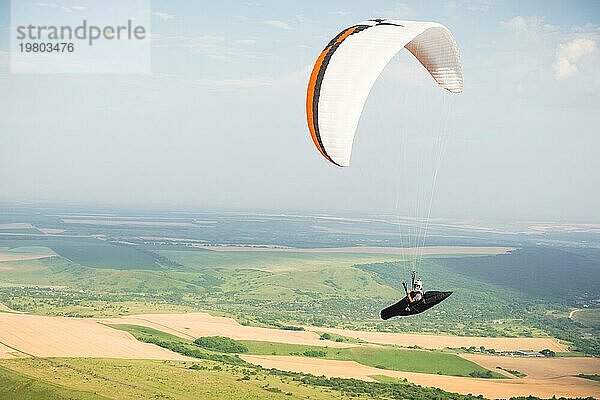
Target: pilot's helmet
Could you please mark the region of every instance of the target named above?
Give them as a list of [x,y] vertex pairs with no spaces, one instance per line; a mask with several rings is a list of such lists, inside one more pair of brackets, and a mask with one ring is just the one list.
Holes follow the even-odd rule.
[[422,281],[420,278],[417,278],[414,283],[414,285],[413,285],[415,290],[421,290],[423,286]]

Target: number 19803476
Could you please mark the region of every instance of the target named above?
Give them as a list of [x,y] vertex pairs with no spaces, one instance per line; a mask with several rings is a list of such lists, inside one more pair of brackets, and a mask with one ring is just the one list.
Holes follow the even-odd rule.
[[36,53],[50,53],[54,52],[59,53],[69,52],[70,53],[74,52],[74,44],[65,42],[57,43],[44,43],[46,42],[38,43],[36,42],[32,43],[26,42],[28,43],[19,43],[20,52],[24,52],[29,53],[31,52]]

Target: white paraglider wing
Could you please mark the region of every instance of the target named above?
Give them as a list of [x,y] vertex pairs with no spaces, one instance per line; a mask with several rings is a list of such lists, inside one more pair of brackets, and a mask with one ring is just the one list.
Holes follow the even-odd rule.
[[349,27],[336,36],[327,46],[317,59],[310,78],[307,96],[307,120],[313,141],[323,156],[338,166],[348,166],[355,132],[367,97],[376,80],[390,60],[400,51],[405,48],[416,57],[441,87],[453,93],[462,93],[463,81],[458,48],[450,31],[439,23],[389,20],[371,20]]

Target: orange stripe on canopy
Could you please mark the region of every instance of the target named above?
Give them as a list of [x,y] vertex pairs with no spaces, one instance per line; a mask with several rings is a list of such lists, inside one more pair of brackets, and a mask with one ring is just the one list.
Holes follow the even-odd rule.
[[314,94],[317,77],[324,59],[330,47],[327,47],[318,57],[310,77],[308,88],[306,104],[306,109],[307,121],[311,136],[314,143],[317,148],[325,158],[329,158],[321,147],[317,138],[316,133],[316,128],[314,124],[313,107]]
[[[306,108],[307,121],[312,140],[317,148],[324,157],[330,161],[332,161],[321,146],[317,137],[316,127],[314,123],[313,106],[314,97],[317,78],[322,66],[323,62],[331,47],[331,45],[325,48],[320,54],[316,61],[311,74],[307,91]],[[355,31],[357,27],[355,26],[346,29],[337,39],[334,43],[339,44]]]

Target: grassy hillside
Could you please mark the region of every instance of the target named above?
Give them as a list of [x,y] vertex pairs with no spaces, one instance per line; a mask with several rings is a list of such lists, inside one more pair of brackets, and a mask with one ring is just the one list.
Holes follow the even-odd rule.
[[600,308],[594,308],[592,309],[585,309],[577,310],[573,315],[573,319],[578,322],[587,327],[592,328],[596,330],[600,330]]
[[[418,269],[427,289],[453,290],[454,294],[441,304],[417,317],[380,321],[379,310],[403,297],[401,281],[408,278],[409,267],[395,256],[281,252],[220,252],[189,248],[184,251],[152,249],[146,245],[125,245],[127,250],[149,257],[161,266],[154,269],[140,269],[127,261],[118,268],[90,267],[59,255],[39,260],[4,262],[0,272],[0,301],[17,310],[54,315],[91,316],[111,316],[143,312],[176,310],[180,311],[209,310],[228,314],[244,324],[276,327],[307,324],[311,325],[385,331],[442,333],[477,336],[505,336],[520,337],[552,335],[577,344],[578,350],[600,355],[598,327],[567,318],[571,298],[550,287],[553,281],[538,279],[545,297],[511,284],[506,277],[516,268],[526,270],[530,259],[536,258],[533,252],[542,254],[540,260],[551,258],[556,253],[542,246],[504,256],[452,257],[426,257]],[[575,271],[582,261],[586,266],[581,274],[568,272],[589,282],[597,253],[572,250],[559,252]],[[531,262],[536,275],[544,275],[544,265]],[[577,302],[584,301],[595,292],[579,295]],[[558,273],[558,264],[554,263],[550,269]],[[20,247],[10,250],[26,252],[27,248]],[[56,241],[72,239],[51,238]],[[32,245],[26,240],[18,243]],[[390,261],[379,262],[388,256]],[[490,272],[484,275],[479,269]]]
[[206,360],[186,362],[100,359],[49,359],[30,358],[14,360],[0,360],[0,371],[11,370],[6,376],[24,376],[26,381],[42,388],[55,387],[63,397],[44,397],[44,391],[40,395],[24,386],[17,386],[12,392],[18,400],[66,399],[79,400],[110,398],[119,400],[162,399],[180,400],[201,399],[229,400],[234,399],[262,399],[309,398],[315,400],[345,399],[349,397],[418,400],[425,399],[452,400],[468,399],[470,397],[446,392],[439,389],[425,388],[397,381],[384,383],[359,381],[354,379],[326,378],[274,370],[268,370],[254,366],[237,366]]
[[574,249],[562,249],[542,247],[527,247],[516,250],[510,254],[472,258],[468,257],[448,258],[441,261],[443,265],[452,269],[461,274],[470,276],[478,280],[496,284],[517,290],[529,296],[550,299],[555,302],[563,302],[570,305],[591,305],[594,300],[600,297],[600,286],[598,282],[600,275],[600,253],[588,251],[578,251]]
[[49,380],[42,380],[35,377],[28,376],[0,366],[0,397],[5,399],[16,400],[100,400],[108,398],[98,394],[84,391],[70,387],[54,384]]
[[[341,397],[323,393],[313,388],[306,388],[294,382],[284,382],[265,373],[253,374],[252,379],[242,380],[245,370],[226,367],[212,362],[182,363],[155,361],[112,360],[104,359],[58,359],[54,360],[31,359],[14,361],[0,361],[4,367],[18,371],[19,376],[28,375],[30,381],[42,387],[58,387],[64,396],[55,399],[101,399],[105,398],[126,400],[141,399],[180,399],[203,398],[230,400],[238,398],[251,399],[280,399],[284,393],[291,393],[297,398],[309,396],[315,399],[333,399]],[[28,392],[18,387],[12,392],[19,394],[21,399],[47,399],[45,392]],[[72,388],[79,388],[75,396],[67,397]],[[49,385],[50,381],[59,382],[61,386]]]
[[389,260],[401,260],[403,256],[373,254],[339,253],[299,252],[283,251],[279,252],[269,251],[236,252],[218,251],[197,249],[193,250],[188,249],[184,251],[178,250],[157,250],[158,253],[174,261],[193,269],[219,268],[244,269],[255,269],[274,272],[281,271],[315,270],[314,269],[349,266],[360,263],[379,262]]

